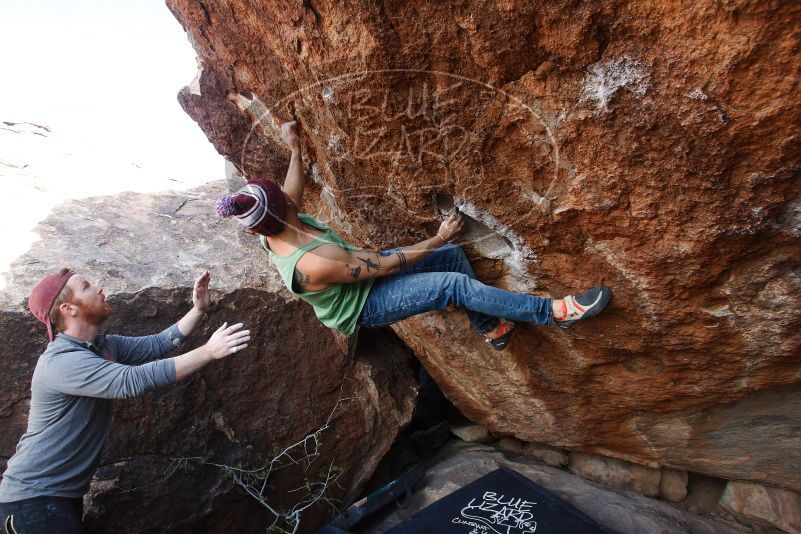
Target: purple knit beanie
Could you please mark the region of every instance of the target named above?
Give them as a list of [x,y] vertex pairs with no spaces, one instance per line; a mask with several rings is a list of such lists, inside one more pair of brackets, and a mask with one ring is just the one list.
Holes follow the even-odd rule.
[[283,229],[285,223],[286,209],[286,199],[282,189],[274,180],[256,179],[247,181],[245,186],[233,194],[217,199],[216,210],[219,217],[226,218],[235,216],[240,223],[253,232],[268,236],[275,235]]

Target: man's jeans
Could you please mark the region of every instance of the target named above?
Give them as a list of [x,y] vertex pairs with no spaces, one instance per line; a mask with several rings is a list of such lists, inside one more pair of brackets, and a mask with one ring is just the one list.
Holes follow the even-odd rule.
[[81,520],[82,506],[82,498],[46,497],[35,497],[29,499],[8,503],[0,503],[0,533],[5,534],[81,534],[83,530]]
[[[498,325],[498,316],[514,321],[542,324],[552,324],[552,299],[520,294],[488,286],[478,281],[468,260],[461,248],[457,245],[450,244],[440,247],[412,267],[407,268],[392,276],[377,278],[373,284],[359,318],[358,324],[367,327],[384,326],[424,312],[440,310],[452,304],[465,309],[468,318],[476,330],[482,334],[491,330]],[[393,254],[397,248],[379,253],[385,257]]]

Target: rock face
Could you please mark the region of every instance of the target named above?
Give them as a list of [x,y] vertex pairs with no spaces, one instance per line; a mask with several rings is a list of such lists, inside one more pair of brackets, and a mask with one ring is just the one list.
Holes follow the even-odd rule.
[[801,102],[798,98],[801,42],[801,5],[790,2],[698,2],[679,8],[667,2],[526,2],[517,0],[447,3],[417,1],[380,3],[166,0],[199,54],[199,77],[179,94],[180,102],[222,154],[244,173],[283,179],[286,155],[269,120],[296,117],[302,126],[310,190],[306,210],[328,220],[356,244],[383,249],[433,236],[439,215],[456,204],[471,218],[464,239],[481,280],[506,288],[559,296],[603,282],[615,291],[615,302],[605,314],[568,331],[526,324],[501,355],[486,347],[458,310],[405,320],[394,327],[461,412],[493,433],[640,463],[801,489],[801,454],[795,433],[801,419],[801,289]]
[[528,443],[523,450],[523,454],[534,457],[543,461],[547,464],[553,467],[562,467],[568,464],[569,458],[567,452],[563,450],[536,443]]
[[659,497],[660,491],[661,471],[610,458],[576,452],[572,452],[569,456],[568,469],[574,474],[596,481],[605,485],[651,497]]
[[455,436],[463,441],[471,443],[476,442],[480,442],[491,441],[491,437],[485,428],[478,425],[459,425],[451,427],[451,431]]
[[[288,492],[304,485],[304,477],[314,478],[332,463],[344,469],[329,496],[348,501],[358,493],[413,412],[416,390],[408,353],[391,332],[375,331],[361,338],[358,344],[318,324],[310,308],[287,293],[253,239],[237,238],[238,224],[213,218],[213,200],[225,192],[220,183],[184,193],[155,195],[127,194],[65,203],[36,229],[43,238],[12,266],[8,288],[0,294],[0,334],[5,341],[3,371],[0,375],[0,470],[4,467],[26,425],[32,370],[47,341],[42,328],[22,305],[33,283],[61,265],[68,265],[104,285],[117,312],[108,325],[108,331],[131,334],[155,333],[179,318],[191,305],[191,281],[206,268],[210,268],[216,305],[190,342],[190,349],[206,340],[223,321],[243,320],[251,330],[255,340],[245,352],[211,365],[187,381],[137,399],[116,402],[111,437],[87,500],[86,523],[91,532],[177,533],[206,531],[262,532],[273,518],[253,499],[234,486],[224,470],[208,464],[258,468],[271,455],[323,427],[339,399],[347,399],[332,417],[330,428],[320,433],[322,447],[306,473],[286,469],[272,477],[268,498],[274,505],[289,508],[296,502]],[[321,505],[304,513],[301,531],[314,531],[331,508]]]
[[672,502],[681,502],[687,496],[688,488],[688,473],[664,468],[661,472],[660,487],[660,494],[662,498]]
[[720,501],[723,506],[740,516],[764,525],[781,529],[786,532],[795,533],[801,532],[801,496],[796,492],[738,481],[730,481]]

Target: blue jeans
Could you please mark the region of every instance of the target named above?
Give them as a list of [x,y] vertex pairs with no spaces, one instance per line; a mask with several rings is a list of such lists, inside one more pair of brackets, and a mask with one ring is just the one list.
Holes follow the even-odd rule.
[[83,504],[81,498],[47,497],[35,497],[28,499],[7,503],[0,503],[0,533],[5,534],[81,534],[83,530],[81,520]]
[[[552,324],[552,299],[516,293],[488,286],[478,281],[466,256],[458,245],[449,244],[440,247],[413,266],[407,268],[392,276],[377,278],[374,283],[359,317],[358,324],[367,328],[388,325],[417,314],[443,309],[449,305],[455,305],[465,309],[468,319],[481,335],[497,327],[500,317],[515,321],[542,324]],[[397,248],[380,253],[385,256],[391,255]]]

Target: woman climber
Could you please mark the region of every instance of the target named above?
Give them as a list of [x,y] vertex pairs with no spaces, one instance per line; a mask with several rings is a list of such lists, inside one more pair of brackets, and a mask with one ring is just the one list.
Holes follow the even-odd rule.
[[302,212],[303,193],[305,182],[297,124],[293,121],[281,124],[281,137],[291,150],[292,155],[283,188],[276,181],[259,179],[251,180],[237,192],[217,200],[217,214],[222,217],[234,217],[252,233],[259,235],[260,241],[290,291],[310,304],[323,324],[349,335],[353,333],[357,325],[371,327],[388,325],[415,315],[455,305],[464,309],[472,325],[495,350],[504,350],[517,322],[552,324],[567,328],[579,321],[600,313],[611,299],[611,292],[606,286],[596,286],[578,295],[555,299],[522,294],[491,287],[478,281],[468,260],[460,247],[450,243],[461,231],[464,222],[462,214],[452,215],[442,222],[436,236],[413,245],[382,251],[366,250],[350,245],[323,223]]

